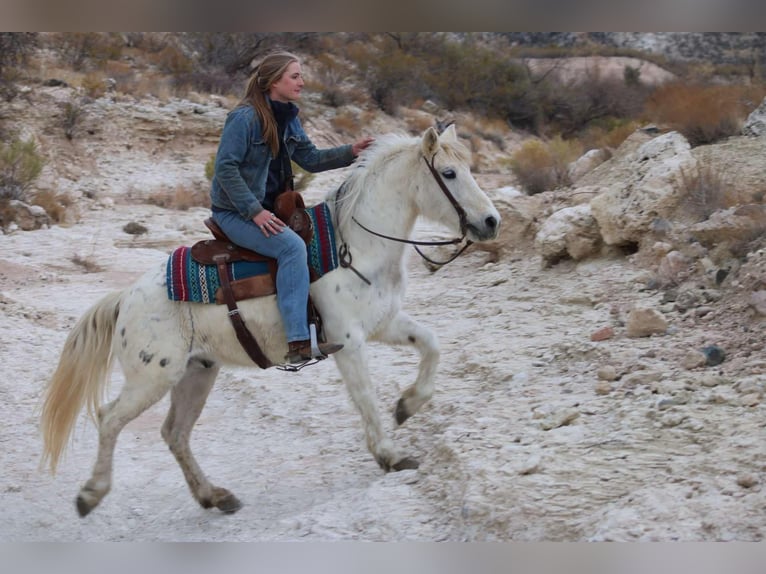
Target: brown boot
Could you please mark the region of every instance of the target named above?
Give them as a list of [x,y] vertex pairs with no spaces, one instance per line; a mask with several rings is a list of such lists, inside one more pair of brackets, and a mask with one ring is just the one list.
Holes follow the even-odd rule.
[[293,364],[302,363],[317,358],[323,358],[342,349],[343,345],[339,344],[325,343],[319,343],[318,347],[322,357],[316,357],[312,356],[311,344],[311,340],[303,340],[288,343],[288,352],[285,358],[286,363]]

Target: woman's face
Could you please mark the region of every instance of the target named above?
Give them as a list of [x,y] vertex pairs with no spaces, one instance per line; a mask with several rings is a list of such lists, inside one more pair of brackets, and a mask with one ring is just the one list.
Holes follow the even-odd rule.
[[286,69],[282,76],[270,87],[269,95],[272,100],[279,101],[285,103],[297,101],[300,97],[301,92],[304,84],[300,63],[296,62],[291,62]]

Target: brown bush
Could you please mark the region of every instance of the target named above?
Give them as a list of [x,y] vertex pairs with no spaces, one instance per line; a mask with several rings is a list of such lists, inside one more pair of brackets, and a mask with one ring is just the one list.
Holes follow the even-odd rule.
[[209,191],[207,188],[202,186],[196,187],[187,187],[179,185],[174,188],[153,192],[147,199],[147,203],[169,209],[173,209],[185,211],[193,207],[206,207],[210,206]]
[[106,92],[107,86],[105,76],[100,72],[92,72],[85,75],[81,81],[81,85],[87,95],[92,98],[101,98]]
[[616,120],[605,125],[601,124],[593,125],[586,130],[579,139],[585,149],[602,149],[610,154],[616,149],[633,133],[641,126],[641,122],[634,120]]
[[65,220],[67,211],[73,206],[73,202],[70,196],[64,193],[51,190],[39,190],[32,197],[32,204],[42,207],[53,222],[60,223]]
[[359,130],[359,122],[356,116],[350,113],[341,113],[335,115],[330,121],[331,124],[336,131],[346,135],[356,135]]
[[72,263],[76,264],[84,269],[86,273],[90,273],[99,272],[103,270],[103,266],[100,265],[92,255],[86,256],[75,254],[71,259]]
[[732,187],[727,183],[727,178],[720,168],[707,164],[690,170],[681,170],[676,185],[681,198],[680,205],[684,213],[700,221],[708,219],[714,212],[731,206],[737,203],[737,199],[729,191]]
[[646,115],[657,123],[666,125],[684,135],[692,146],[709,144],[739,133],[743,121],[747,115],[763,98],[766,88],[757,86],[713,85],[689,85],[677,83],[660,86],[648,99],[646,107]]
[[558,136],[546,142],[536,139],[528,140],[511,156],[511,170],[517,178],[521,187],[531,195],[570,184],[568,169],[569,164],[582,153],[582,145],[577,140],[565,140]]

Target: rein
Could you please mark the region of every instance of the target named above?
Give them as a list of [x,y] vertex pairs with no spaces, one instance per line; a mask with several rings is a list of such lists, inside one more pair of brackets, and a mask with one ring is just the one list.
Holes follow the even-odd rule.
[[[375,231],[365,226],[352,215],[352,220],[361,228],[371,234],[381,238],[397,242],[413,245],[417,253],[426,261],[434,265],[443,266],[453,261],[463,253],[473,242],[469,240],[451,257],[445,261],[436,261],[428,257],[420,250],[418,246],[434,246],[455,245],[461,243],[467,236],[467,216],[465,211],[449,190],[434,165],[435,153],[430,162],[426,157],[422,156],[438,185],[457,213],[459,218],[461,237],[442,241],[420,241],[386,235]],[[344,242],[345,251],[341,259],[341,266],[349,267],[369,284],[369,281],[351,266],[351,257]],[[348,259],[347,266],[343,263],[346,255]]]

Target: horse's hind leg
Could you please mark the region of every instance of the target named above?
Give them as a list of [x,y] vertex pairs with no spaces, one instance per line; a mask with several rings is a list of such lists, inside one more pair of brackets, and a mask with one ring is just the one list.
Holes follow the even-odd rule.
[[[173,383],[172,378],[152,376],[148,371],[140,374],[134,373],[130,376],[126,376],[125,386],[117,398],[99,409],[98,418],[99,441],[97,458],[91,477],[81,489],[76,500],[77,511],[83,518],[96,507],[111,488],[113,455],[118,435],[127,424],[164,396]],[[146,377],[140,380],[140,376]]]
[[240,501],[226,489],[213,486],[206,477],[193,456],[189,445],[191,431],[201,412],[219,371],[219,366],[208,360],[195,358],[190,360],[186,372],[181,380],[171,391],[171,406],[162,428],[162,435],[180,466],[193,496],[203,508],[215,507],[226,513],[234,513],[242,507]]
[[417,348],[421,357],[418,375],[414,383],[404,391],[396,406],[394,413],[397,424],[401,425],[410,417],[416,413],[433,395],[435,374],[440,355],[437,338],[430,330],[419,324],[406,314],[400,312],[390,323],[386,329],[378,338],[383,342],[394,345],[410,345]]

